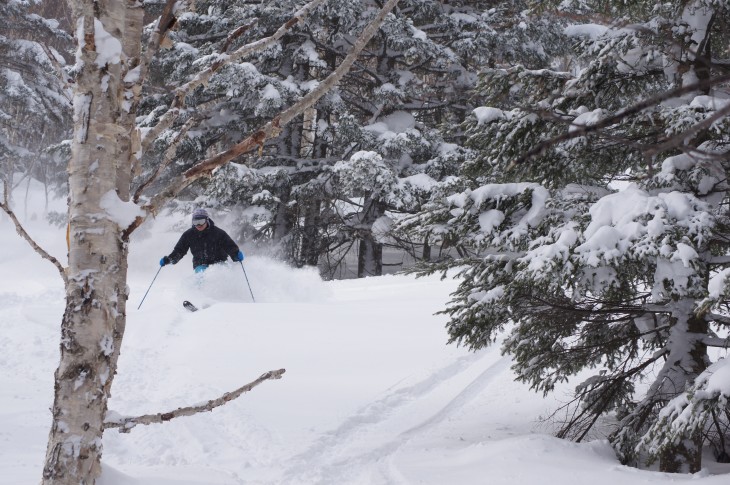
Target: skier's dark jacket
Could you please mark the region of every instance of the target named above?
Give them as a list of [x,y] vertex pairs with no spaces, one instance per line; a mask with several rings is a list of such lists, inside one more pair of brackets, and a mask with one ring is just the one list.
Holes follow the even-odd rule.
[[193,257],[193,268],[203,265],[209,265],[224,262],[229,255],[234,262],[240,249],[225,231],[215,226],[212,220],[208,218],[208,225],[204,230],[200,231],[193,226],[184,232],[168,257],[171,263],[175,264],[190,250]]

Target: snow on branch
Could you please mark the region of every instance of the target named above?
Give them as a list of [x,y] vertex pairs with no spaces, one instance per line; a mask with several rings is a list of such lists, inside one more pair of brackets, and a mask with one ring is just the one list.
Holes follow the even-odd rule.
[[3,185],[4,189],[3,200],[0,204],[0,208],[10,217],[16,228],[17,233],[28,242],[31,247],[43,258],[49,260],[57,268],[65,286],[68,283],[66,271],[62,264],[37,244],[25,230],[15,214],[10,208],[9,201],[9,189],[7,181],[3,181]]
[[326,0],[312,0],[295,13],[289,21],[279,27],[277,31],[269,37],[263,38],[249,44],[243,46],[229,55],[222,55],[206,69],[186,84],[176,89],[175,94],[175,99],[173,107],[181,106],[186,95],[193,91],[199,86],[207,83],[214,73],[222,67],[253,53],[262,51],[279,40],[298,23],[302,23],[307,16],[317,7]]
[[[582,137],[609,127],[623,120],[644,110],[658,105],[662,102],[697,90],[704,89],[729,81],[730,75],[726,74],[715,78],[704,80],[668,91],[635,104],[624,109],[611,116],[598,120],[593,124],[576,127],[572,125],[570,130],[560,135],[545,140],[514,160],[510,165],[510,170],[518,165],[542,154],[551,147],[563,142]],[[679,133],[667,142],[669,147],[675,146],[674,139],[683,140],[688,136],[684,133]],[[713,122],[717,120],[713,118]]]
[[701,431],[709,418],[714,411],[725,412],[730,394],[730,361],[722,359],[712,365],[696,378],[694,383],[688,390],[672,399],[660,412],[658,419],[644,435],[641,442],[638,446],[638,451],[646,451],[649,455],[650,460],[658,457],[664,450],[685,437]]
[[728,105],[717,111],[711,116],[701,122],[697,123],[690,128],[675,136],[673,136],[663,143],[654,146],[646,153],[649,155],[655,155],[671,149],[677,148],[686,143],[687,139],[706,129],[710,128],[713,124],[730,114],[730,102]]
[[[302,23],[316,7],[326,0],[312,0],[295,13],[290,20],[284,24],[272,35],[243,46],[230,54],[221,54],[215,62],[189,82],[179,87],[175,90],[173,102],[168,111],[161,117],[156,126],[147,133],[143,141],[143,148],[149,145],[162,130],[170,126],[174,119],[179,113],[179,109],[183,104],[185,97],[199,86],[207,83],[214,74],[222,67],[253,53],[262,51],[279,40],[298,23]],[[235,36],[239,35],[240,28],[230,35],[224,48],[224,53],[229,41]]]
[[225,164],[240,155],[248,152],[259,146],[263,146],[264,141],[277,135],[282,127],[311,107],[326,93],[336,85],[348,71],[363,49],[377,31],[387,15],[397,4],[399,0],[389,0],[365,28],[354,44],[352,49],[339,66],[313,90],[257,131],[241,142],[229,149],[197,164],[184,173],[185,187],[202,176],[208,175],[216,168]]
[[[378,30],[387,16],[397,4],[399,0],[389,0],[363,30],[353,45],[352,49],[337,68],[320,83],[317,87],[245,139],[227,150],[200,162],[193,166],[182,175],[174,178],[168,186],[153,197],[144,208],[148,215],[157,213],[161,207],[184,189],[200,178],[208,176],[217,168],[222,166],[241,155],[263,146],[266,139],[277,136],[282,127],[311,107],[343,78],[364,48]],[[132,232],[143,223],[147,216],[141,216],[124,231],[123,238],[125,241]]]
[[174,26],[176,19],[174,15],[176,0],[167,0],[167,1],[159,18],[155,29],[139,66],[139,73],[138,82],[143,82],[147,75],[151,61],[154,56],[158,51],[168,31]]
[[114,413],[108,413],[104,423],[104,429],[118,428],[120,433],[127,433],[133,428],[138,425],[146,425],[165,422],[178,417],[187,416],[191,416],[203,412],[213,411],[212,410],[240,397],[242,394],[251,390],[266,380],[277,379],[281,379],[286,369],[280,369],[267,372],[254,381],[241,387],[233,392],[227,393],[218,398],[210,400],[203,404],[179,408],[170,412],[144,415],[136,417],[117,417],[108,415]]
[[132,200],[137,204],[143,193],[153,182],[157,180],[161,173],[171,164],[174,159],[178,146],[184,141],[186,136],[189,131],[199,120],[195,116],[191,116],[182,127],[177,132],[164,154],[163,159],[159,162],[151,175],[139,185],[135,192]]

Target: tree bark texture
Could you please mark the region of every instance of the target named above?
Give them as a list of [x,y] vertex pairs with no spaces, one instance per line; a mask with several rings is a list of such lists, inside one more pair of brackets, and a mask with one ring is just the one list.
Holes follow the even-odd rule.
[[301,250],[297,262],[297,267],[306,266],[304,265],[317,267],[321,246],[321,240],[320,233],[322,199],[316,199],[307,201],[303,203],[303,210],[304,214],[301,241]]
[[103,421],[118,360],[126,316],[127,284],[127,244],[119,237],[123,229],[104,209],[108,204],[129,201],[131,173],[129,164],[134,115],[130,101],[133,97],[124,85],[124,75],[138,63],[141,42],[143,9],[137,1],[77,0],[72,2],[79,46],[79,62],[84,65],[76,81],[74,104],[74,134],[71,160],[68,168],[70,193],[68,211],[70,230],[68,280],[66,287],[66,307],[62,322],[60,362],[55,374],[55,393],[52,411],[53,418],[43,474],[43,484],[93,484],[101,471]]
[[[709,83],[709,71],[707,65],[710,41],[715,13],[712,7],[702,0],[690,0],[683,6],[682,19],[693,23],[682,42],[677,43],[678,76],[675,80],[680,88]],[[709,360],[706,346],[701,339],[708,334],[709,325],[703,316],[698,315],[693,311],[686,316],[686,323],[678,328],[686,329],[687,337],[683,336],[690,345],[689,353],[681,359],[673,359],[673,352],[669,356],[669,362],[675,361],[678,376],[674,377],[677,394],[684,391],[684,383],[691,384],[707,367]],[[699,431],[690,436],[685,436],[671,447],[667,448],[661,455],[659,461],[659,471],[677,473],[695,473],[701,471],[703,434]],[[655,150],[665,150],[682,145],[696,136],[704,123],[699,123],[694,128],[659,145]],[[710,86],[697,87],[698,93],[708,94]],[[718,118],[727,114],[730,110],[726,109],[715,114]],[[672,333],[676,332],[677,328],[673,328]],[[670,333],[670,340],[675,336]],[[711,123],[715,120],[705,120]],[[696,299],[703,298],[701,294]],[[707,277],[701,279],[707,281]]]
[[[708,322],[703,317],[692,314],[685,318],[685,322],[680,322],[671,329],[669,340],[670,351],[667,361],[667,367],[671,367],[669,371],[665,372],[663,393],[667,400],[682,392],[707,368],[709,360],[707,352],[707,347],[703,342],[703,337],[707,335],[709,328]],[[698,431],[690,436],[686,436],[662,452],[659,458],[659,470],[668,473],[696,473],[700,471],[702,466],[702,454],[703,434]],[[672,349],[673,340],[677,341],[679,350]],[[685,342],[689,344],[689,352],[684,354]]]
[[376,240],[372,231],[372,227],[375,221],[384,215],[386,207],[384,203],[375,199],[367,198],[365,202],[364,211],[360,217],[360,226],[367,229],[362,230],[362,235],[359,243],[358,260],[358,278],[362,278],[368,276],[378,276],[382,275],[382,245]]

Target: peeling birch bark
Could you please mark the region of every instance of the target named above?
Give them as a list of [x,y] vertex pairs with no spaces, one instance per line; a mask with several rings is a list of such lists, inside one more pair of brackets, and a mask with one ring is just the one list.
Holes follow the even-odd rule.
[[75,123],[69,174],[69,205],[70,243],[66,290],[66,306],[61,329],[60,362],[55,374],[55,393],[52,411],[53,416],[43,473],[43,485],[93,484],[101,471],[103,421],[117,364],[126,315],[128,245],[120,238],[121,226],[102,208],[102,198],[111,192],[123,202],[128,201],[132,168],[121,162],[129,160],[134,122],[134,114],[127,103],[128,95],[122,81],[130,66],[138,63],[143,10],[139,2],[128,0],[122,2],[83,0],[75,0],[71,2],[76,21],[81,71],[76,81],[74,103]]

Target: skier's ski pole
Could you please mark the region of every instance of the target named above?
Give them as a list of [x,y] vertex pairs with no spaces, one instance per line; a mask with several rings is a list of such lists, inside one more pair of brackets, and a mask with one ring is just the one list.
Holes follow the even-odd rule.
[[161,267],[158,270],[158,271],[152,281],[152,282],[149,287],[142,299],[138,307],[138,309],[140,309],[144,301],[152,286],[163,266],[159,266]]
[[252,292],[251,286],[250,284],[244,267],[242,261],[239,261],[243,270],[244,275],[252,298],[252,301],[255,302],[255,300],[254,296]]

